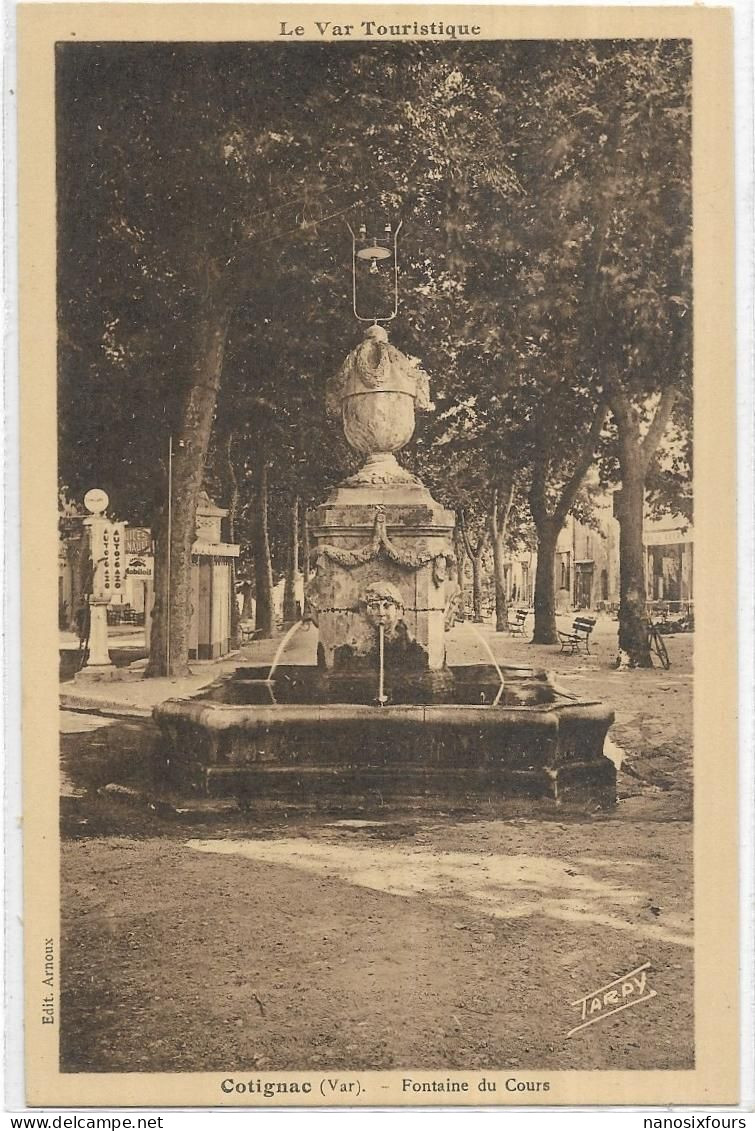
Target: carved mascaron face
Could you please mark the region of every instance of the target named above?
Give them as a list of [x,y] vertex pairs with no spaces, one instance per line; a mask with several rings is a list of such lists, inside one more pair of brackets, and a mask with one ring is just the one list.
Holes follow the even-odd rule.
[[404,609],[403,601],[397,588],[391,582],[375,582],[367,587],[363,598],[366,620],[376,628],[382,625],[386,632],[390,636],[403,615]]

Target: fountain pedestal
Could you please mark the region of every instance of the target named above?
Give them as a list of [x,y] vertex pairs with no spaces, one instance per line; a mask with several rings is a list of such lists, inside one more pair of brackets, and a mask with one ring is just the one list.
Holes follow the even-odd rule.
[[345,670],[375,665],[377,641],[373,594],[396,607],[386,626],[386,653],[389,664],[409,670],[438,669],[445,667],[445,624],[458,589],[451,543],[454,514],[437,504],[424,488],[400,487],[378,491],[346,486],[338,489],[313,515],[312,532],[317,548],[317,574],[308,592],[311,612],[319,627],[318,663],[328,669]]

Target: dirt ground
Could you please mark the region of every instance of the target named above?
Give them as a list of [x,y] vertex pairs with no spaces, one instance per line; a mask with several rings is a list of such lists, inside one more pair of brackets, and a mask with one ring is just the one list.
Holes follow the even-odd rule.
[[[571,656],[485,631],[499,658],[549,668],[574,692],[606,700],[615,710],[611,755],[622,761],[617,809],[589,814],[516,808],[504,817],[362,815],[357,820],[280,814],[261,823],[227,807],[210,816],[172,816],[131,801],[127,794],[96,792],[107,783],[139,783],[154,739],[151,725],[63,712],[61,1060],[63,1071],[215,1071],[352,1068],[661,1069],[693,1066],[691,634],[670,637],[671,671],[614,672],[615,624],[604,618],[595,634],[594,656]],[[646,963],[655,997],[569,1036],[580,1020],[577,998]],[[461,631],[452,661],[472,660],[470,639]]]

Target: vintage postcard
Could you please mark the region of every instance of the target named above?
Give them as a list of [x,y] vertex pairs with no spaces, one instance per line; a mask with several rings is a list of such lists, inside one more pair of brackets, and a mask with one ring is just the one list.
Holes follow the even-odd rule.
[[23,547],[26,1092],[29,1105],[115,1106],[737,1104],[739,1069],[732,22],[728,9],[97,4],[21,5],[18,10]]

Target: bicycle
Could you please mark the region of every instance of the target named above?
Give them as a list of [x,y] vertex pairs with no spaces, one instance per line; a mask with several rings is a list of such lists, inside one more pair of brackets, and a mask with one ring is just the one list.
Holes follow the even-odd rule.
[[648,640],[648,644],[651,651],[651,661],[653,651],[655,652],[662,666],[665,670],[669,669],[671,663],[666,646],[657,624],[649,620],[646,625]]

